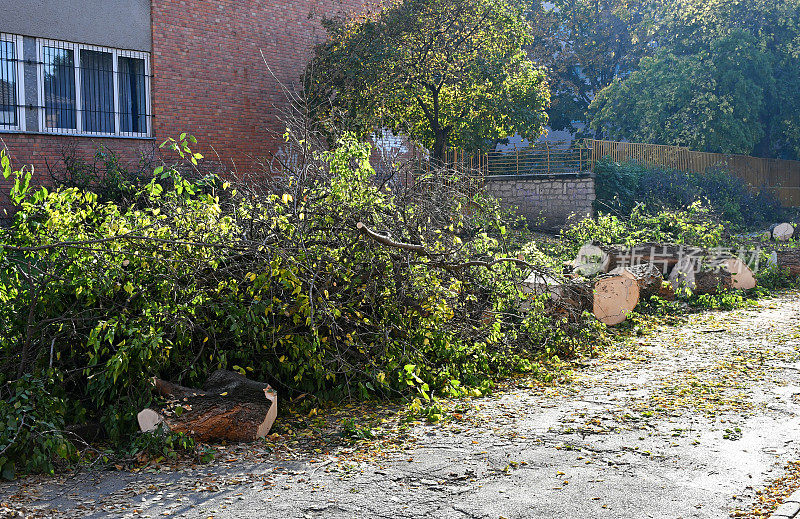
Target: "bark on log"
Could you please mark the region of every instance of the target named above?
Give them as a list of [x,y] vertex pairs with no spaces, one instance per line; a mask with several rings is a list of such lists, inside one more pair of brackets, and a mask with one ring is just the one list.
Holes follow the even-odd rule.
[[787,249],[783,250],[778,250],[774,251],[776,265],[782,269],[788,269],[790,274],[794,276],[800,276],[800,249]]
[[712,268],[707,268],[703,266],[698,267],[697,263],[688,259],[681,262],[675,266],[670,274],[669,280],[676,292],[684,289],[696,294],[715,294],[721,291],[733,290],[734,286],[734,277],[730,270],[727,263],[719,264]]
[[277,415],[277,393],[267,384],[250,380],[237,373],[218,369],[207,380],[203,390],[184,387],[161,379],[153,378],[154,391],[168,399],[166,405],[158,410],[144,409],[138,416],[141,431],[151,431],[162,422],[175,432],[183,432],[203,442],[225,440],[234,442],[253,441],[267,435]]
[[696,262],[688,257],[684,257],[675,264],[670,272],[668,279],[675,293],[687,291],[694,292],[696,288],[695,275],[697,268]]
[[733,289],[733,278],[730,271],[726,270],[728,268],[723,266],[715,269],[703,270],[695,273],[695,285],[696,283],[695,293],[700,294],[715,294],[721,291],[728,291]]

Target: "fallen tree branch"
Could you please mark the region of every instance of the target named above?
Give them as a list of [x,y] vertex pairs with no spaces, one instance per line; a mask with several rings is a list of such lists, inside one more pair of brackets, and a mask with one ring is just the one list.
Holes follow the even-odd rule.
[[[362,234],[381,244],[386,246],[417,253],[428,257],[441,256],[443,253],[435,253],[428,251],[421,245],[396,241],[389,237],[377,233],[370,229],[362,222],[358,222],[356,226]],[[504,257],[491,260],[472,260],[460,263],[451,263],[439,261],[428,263],[429,266],[441,268],[446,270],[453,271],[475,266],[491,269],[496,265],[503,263],[513,263],[530,268],[537,268],[537,267],[519,258]]]

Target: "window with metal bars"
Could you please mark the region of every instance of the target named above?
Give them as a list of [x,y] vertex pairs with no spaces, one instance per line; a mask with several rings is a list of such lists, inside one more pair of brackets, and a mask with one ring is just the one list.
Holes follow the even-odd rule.
[[40,131],[55,133],[136,136],[149,136],[151,132],[149,57],[147,53],[49,40],[39,39],[37,43],[39,58],[39,83]]
[[0,33],[0,130],[24,130],[24,117],[23,106],[24,102],[23,73],[21,54],[22,54],[22,37]]

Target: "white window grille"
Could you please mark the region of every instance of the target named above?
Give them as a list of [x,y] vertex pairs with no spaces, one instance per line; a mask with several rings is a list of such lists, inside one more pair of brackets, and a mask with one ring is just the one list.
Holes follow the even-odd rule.
[[39,131],[51,133],[85,135],[150,137],[152,124],[150,97],[150,61],[148,53],[45,39],[37,39],[38,66],[37,75],[38,83]]
[[25,131],[24,88],[24,78],[22,36],[0,33],[0,130],[12,130]]

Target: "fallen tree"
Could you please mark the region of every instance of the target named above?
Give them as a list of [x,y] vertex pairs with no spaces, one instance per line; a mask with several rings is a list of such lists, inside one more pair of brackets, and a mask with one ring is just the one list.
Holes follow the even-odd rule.
[[[715,277],[727,287],[741,289],[753,289],[756,285],[755,276],[751,269],[740,259],[728,252],[683,245],[655,243],[645,243],[631,247],[593,243],[582,246],[571,265],[575,273],[582,275],[593,275],[611,272],[616,269],[639,265],[654,265],[671,281],[674,289],[678,289],[682,284],[699,293],[711,293],[711,283]],[[700,288],[696,288],[695,273],[703,272],[703,282]],[[788,254],[784,261],[789,262],[794,261]],[[719,273],[713,274],[718,271],[730,273],[730,277]]]

